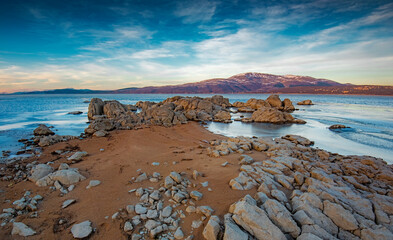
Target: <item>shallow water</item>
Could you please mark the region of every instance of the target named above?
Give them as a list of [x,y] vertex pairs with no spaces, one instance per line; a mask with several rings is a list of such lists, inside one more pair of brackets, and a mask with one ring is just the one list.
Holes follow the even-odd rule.
[[[348,96],[326,95],[280,95],[281,99],[288,98],[294,102],[310,99],[316,104],[312,106],[296,106],[300,110],[293,112],[295,117],[306,120],[308,124],[302,125],[293,124],[285,125],[277,125],[262,123],[248,123],[235,122],[229,124],[211,122],[207,126],[210,131],[228,136],[265,136],[278,137],[288,134],[297,134],[315,141],[315,146],[329,151],[347,155],[351,154],[362,155],[369,155],[383,158],[390,163],[393,163],[393,97],[377,96]],[[56,133],[62,135],[79,135],[87,126],[87,113],[88,103],[82,103],[93,97],[97,97],[107,100],[117,100],[126,104],[134,104],[138,101],[161,101],[174,95],[170,94],[100,95],[90,95],[0,95],[0,150],[10,150],[15,152],[23,145],[16,140],[31,137],[35,127],[42,123],[53,126]],[[268,94],[224,94],[232,103],[236,101],[246,101],[250,98],[266,99]],[[327,128],[334,124],[343,124],[352,128],[346,130],[332,131]],[[68,115],[72,111],[83,111],[82,115]],[[207,94],[200,94],[201,97],[212,96]],[[234,118],[241,114],[234,114]]]

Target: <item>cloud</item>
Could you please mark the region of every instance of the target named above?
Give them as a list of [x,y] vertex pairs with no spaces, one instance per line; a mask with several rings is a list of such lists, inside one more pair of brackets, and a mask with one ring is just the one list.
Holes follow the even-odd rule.
[[175,12],[174,11],[175,16],[183,18],[183,22],[186,23],[207,22],[211,20],[215,13],[218,3],[213,1],[205,0],[201,0],[203,1],[180,1],[177,8]]

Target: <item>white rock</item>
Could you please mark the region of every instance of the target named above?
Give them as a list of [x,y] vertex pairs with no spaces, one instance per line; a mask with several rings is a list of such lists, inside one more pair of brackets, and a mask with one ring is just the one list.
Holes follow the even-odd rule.
[[88,183],[90,184],[85,188],[87,189],[91,189],[89,188],[94,187],[99,185],[102,183],[98,180],[92,180]]
[[35,166],[34,166],[31,171],[31,175],[28,179],[34,182],[35,182],[40,179],[48,175],[53,172],[53,168],[50,166],[46,164],[39,164]]
[[71,199],[64,201],[62,205],[62,207],[63,209],[76,202],[76,200],[74,199]]
[[180,226],[179,229],[178,227],[174,234],[175,239],[182,239],[184,238],[184,234],[181,228]]
[[220,232],[220,220],[217,216],[213,215],[215,216],[211,216],[206,226],[203,231],[203,235],[206,240],[217,240],[218,233]]
[[74,224],[71,229],[71,233],[73,234],[73,237],[79,239],[88,237],[92,232],[91,222],[88,220],[83,222],[82,222],[78,224]]
[[31,236],[37,233],[22,222],[13,222],[13,228],[11,234],[14,235],[19,235],[25,237]]
[[68,158],[68,160],[72,161],[73,160],[77,161],[82,159],[83,157],[88,155],[88,153],[84,151],[82,152],[77,152],[73,154],[73,155]]
[[133,230],[133,227],[131,222],[127,221],[126,223],[125,221],[124,227],[125,228],[123,228],[125,232],[128,232]]

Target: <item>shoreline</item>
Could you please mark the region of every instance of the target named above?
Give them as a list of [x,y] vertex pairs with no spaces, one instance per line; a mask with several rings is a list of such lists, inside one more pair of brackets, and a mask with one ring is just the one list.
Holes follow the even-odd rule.
[[[186,190],[199,192],[203,194],[202,200],[192,200],[196,206],[208,206],[212,208],[224,227],[223,233],[230,228],[224,222],[224,215],[228,213],[231,205],[248,194],[259,202],[258,196],[264,194],[270,199],[276,201],[272,193],[274,189],[282,191],[290,201],[286,203],[293,212],[296,204],[293,199],[297,196],[304,200],[300,193],[311,194],[313,184],[320,187],[316,182],[322,181],[333,187],[344,183],[358,198],[369,191],[376,196],[387,198],[386,206],[381,207],[387,216],[393,213],[388,206],[393,202],[393,192],[391,188],[393,181],[392,165],[387,165],[374,158],[358,156],[353,158],[377,169],[383,170],[385,178],[370,179],[371,183],[364,182],[365,172],[358,178],[356,174],[346,180],[339,172],[330,170],[335,165],[345,171],[345,175],[351,176],[351,169],[343,168],[351,157],[347,157],[328,153],[328,158],[323,150],[307,150],[303,138],[278,139],[280,144],[257,150],[251,149],[237,152],[229,149],[231,140],[243,138],[231,138],[211,133],[198,123],[193,122],[172,127],[152,126],[136,130],[113,131],[106,137],[91,137],[84,139],[75,139],[45,147],[42,155],[16,164],[23,165],[36,161],[43,164],[54,162],[50,166],[56,169],[63,163],[69,164],[71,168],[77,168],[86,179],[74,184],[76,188],[65,195],[55,188],[51,190],[47,187],[39,187],[30,181],[0,181],[0,189],[5,191],[0,194],[1,209],[16,207],[11,202],[21,198],[26,190],[44,197],[38,204],[38,217],[28,217],[36,211],[23,213],[15,218],[17,222],[22,222],[36,231],[29,239],[55,238],[60,239],[73,239],[70,229],[75,224],[89,219],[96,230],[89,239],[126,239],[128,234],[123,231],[124,223],[137,214],[125,211],[126,206],[130,204],[135,205],[141,200],[128,190],[151,187],[158,190],[165,181],[165,177],[173,171],[180,173],[192,183]],[[186,206],[192,206],[189,202],[175,207],[185,213],[185,218],[179,218],[179,223],[185,236],[193,235],[195,239],[204,239],[203,230],[209,225],[209,217],[201,213],[186,213]],[[288,156],[286,161],[278,161],[278,152],[298,151],[300,148],[302,152],[314,152],[319,160],[304,160],[305,156],[299,156],[295,159]],[[159,172],[161,176],[157,183],[145,180],[137,184],[131,180],[143,172],[151,178],[153,172]],[[364,237],[375,230],[371,227],[359,227],[355,230],[346,232]],[[11,240],[12,223],[9,223],[0,228],[0,235]],[[66,158],[78,151],[85,151],[89,154],[74,163]],[[242,154],[250,156],[255,162],[239,166],[239,159]],[[370,205],[381,204],[363,196],[361,201],[367,212]],[[372,207],[375,227],[381,225],[384,233],[388,234],[386,224],[377,221]],[[75,203],[64,209],[60,209],[63,202],[68,199],[76,199]],[[86,190],[90,180],[100,180],[101,184]],[[249,168],[263,168],[264,174],[256,176]],[[202,225],[195,229],[191,228],[192,222],[202,220]],[[228,152],[218,156],[211,155],[215,149]],[[352,210],[358,224],[364,217]],[[250,183],[250,190],[234,190],[240,185],[245,188]],[[261,138],[266,146],[274,143],[266,138]],[[193,179],[193,170],[204,174]],[[170,204],[170,198],[163,197],[164,205]],[[263,182],[267,183],[268,179],[273,180],[264,190]],[[261,184],[254,181],[261,177],[266,178]],[[121,209],[119,216],[114,219],[110,217]],[[240,175],[249,179],[242,183],[239,179]],[[298,226],[305,228],[302,232],[311,232],[297,221]],[[303,182],[299,184],[299,173],[304,177]],[[385,182],[387,188],[381,188],[380,181]],[[280,224],[275,222],[269,215],[271,221],[281,229]],[[61,149],[67,149],[58,155],[55,151]],[[322,196],[318,196],[324,204],[327,200]],[[304,168],[307,161],[313,168]],[[208,181],[208,187],[203,187],[201,183]],[[58,221],[63,219],[66,223],[59,225]],[[230,163],[224,167],[220,165],[226,162]],[[15,166],[6,168],[10,172]],[[333,229],[331,235],[338,236]],[[290,217],[294,218],[295,211]],[[152,164],[159,163],[158,167]],[[275,176],[284,176],[282,179]],[[371,186],[377,184],[378,188]],[[390,221],[387,226],[392,226]]]

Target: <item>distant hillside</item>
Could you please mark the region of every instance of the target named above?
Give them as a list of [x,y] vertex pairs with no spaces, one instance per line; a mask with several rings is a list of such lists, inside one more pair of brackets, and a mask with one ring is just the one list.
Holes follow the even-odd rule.
[[376,95],[393,95],[393,86],[360,85],[342,84],[331,80],[314,78],[307,76],[285,75],[276,75],[260,73],[243,73],[227,78],[220,78],[212,79],[191,83],[176,85],[141,87],[143,88],[127,88],[115,90],[103,90],[75,89],[71,88],[42,91],[26,92],[19,92],[13,94],[210,94],[251,93],[285,93],[324,94],[353,94]]
[[112,91],[103,90],[105,91],[99,90],[82,89],[66,88],[64,89],[59,89],[40,91],[21,92],[16,92],[12,94],[18,95],[31,94],[88,94],[107,93],[111,93]]
[[239,93],[262,92],[270,92],[278,91],[289,88],[310,86],[314,87],[329,86],[341,86],[344,85],[330,80],[322,79],[318,79],[306,76],[284,75],[286,76],[258,73],[243,73],[245,74],[240,74],[227,78],[223,78],[211,79],[198,82],[178,85],[161,86],[155,87],[131,88],[120,89],[113,92],[118,93]]

